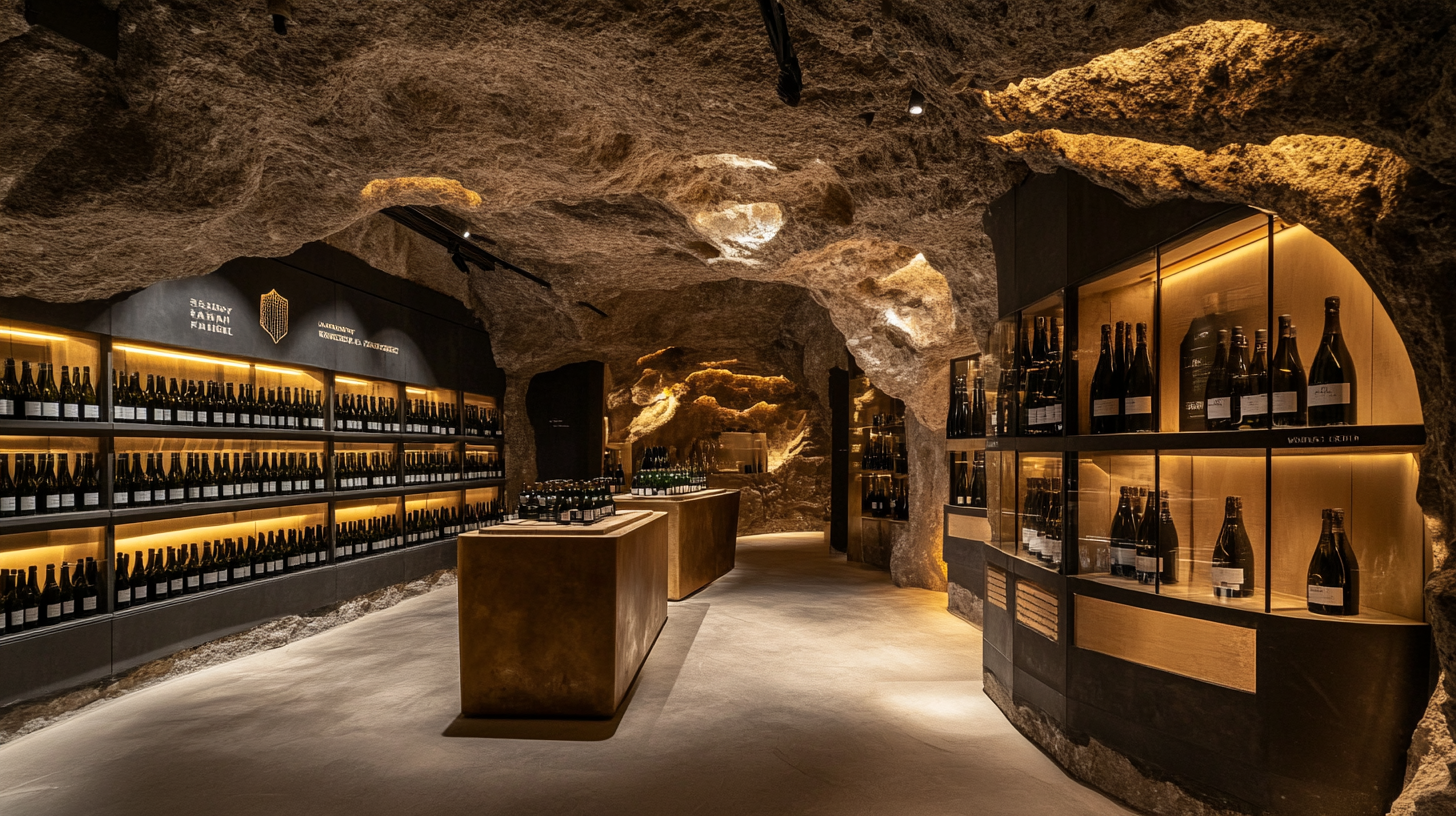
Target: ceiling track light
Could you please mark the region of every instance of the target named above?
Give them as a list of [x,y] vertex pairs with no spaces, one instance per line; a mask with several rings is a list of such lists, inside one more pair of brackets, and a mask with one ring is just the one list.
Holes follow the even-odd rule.
[[[553,288],[549,282],[488,252],[475,242],[496,243],[489,239],[474,233],[467,228],[446,225],[423,208],[409,205],[385,208],[380,213],[425,237],[443,246],[450,252],[452,263],[464,273],[468,274],[467,262],[487,271],[493,270],[499,265],[547,289]],[[470,233],[469,241],[462,243],[462,233]]]
[[792,107],[799,105],[803,85],[802,74],[795,50],[788,29],[784,7],[779,0],[759,0],[760,9],[766,26],[770,44],[779,67],[777,94],[784,103]]
[[918,116],[924,113],[926,106],[926,97],[919,91],[913,88],[910,93],[908,108],[908,113],[913,116]]
[[602,310],[586,301],[578,301],[578,305],[582,306],[596,313],[604,318],[609,318],[609,315]]
[[286,36],[288,32],[287,28],[288,24],[293,18],[293,9],[290,0],[267,0],[267,9],[270,15],[273,29],[276,34]]

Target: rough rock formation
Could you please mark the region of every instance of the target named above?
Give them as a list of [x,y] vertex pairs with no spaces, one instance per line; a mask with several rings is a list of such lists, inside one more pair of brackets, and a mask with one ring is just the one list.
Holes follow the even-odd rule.
[[[1417,370],[1431,444],[1422,460],[1421,503],[1438,531],[1456,523],[1456,385],[1450,372],[1456,316],[1452,188],[1456,180],[1456,7],[1448,0],[1112,0],[1012,3],[985,0],[786,3],[807,87],[797,109],[775,99],[773,60],[754,4],[691,0],[656,6],[628,0],[521,4],[386,0],[364,4],[294,3],[295,23],[279,38],[258,2],[120,0],[120,57],[113,62],[23,19],[18,0],[0,3],[0,284],[0,294],[70,300],[108,296],[162,279],[202,274],[236,255],[284,255],[308,240],[329,239],[377,265],[463,299],[492,329],[498,360],[512,377],[506,409],[520,410],[529,375],[584,358],[630,360],[671,345],[742,357],[744,350],[798,335],[805,381],[834,363],[814,336],[843,342],[878,386],[904,401],[919,423],[911,432],[911,472],[945,478],[933,440],[944,412],[947,359],[973,351],[995,311],[990,246],[979,226],[984,206],[1030,168],[1069,167],[1141,204],[1183,196],[1254,204],[1306,225],[1344,251],[1384,297]],[[502,270],[459,276],[440,250],[371,213],[403,203],[446,205],[495,242],[491,250],[553,281],[549,292]],[[916,480],[908,548],[893,564],[900,583],[937,586],[940,485]],[[1426,594],[1444,668],[1456,668],[1456,565],[1442,557]],[[926,116],[905,114],[911,87],[929,97]],[[512,451],[530,454],[517,424]]]

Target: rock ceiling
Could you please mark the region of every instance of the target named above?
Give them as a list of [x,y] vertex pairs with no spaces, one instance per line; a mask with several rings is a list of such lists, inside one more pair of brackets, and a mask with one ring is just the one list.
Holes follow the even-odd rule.
[[[989,243],[980,226],[984,206],[1027,171],[1069,167],[1142,203],[1183,195],[1253,204],[1307,224],[1341,248],[1380,286],[1412,350],[1430,416],[1453,417],[1447,355],[1454,298],[1429,295],[1451,289],[1451,182],[1456,181],[1455,10],[1450,2],[1141,0],[790,2],[786,11],[806,80],[801,105],[790,109],[775,96],[776,69],[756,3],[740,0],[554,2],[532,5],[435,0],[330,3],[296,0],[288,35],[275,35],[261,0],[105,0],[119,12],[120,55],[113,61],[23,19],[23,0],[2,0],[0,21],[0,294],[67,300],[104,297],[161,279],[203,274],[237,255],[283,256],[308,241],[326,239],[383,268],[462,298],[494,332],[500,365],[519,375],[602,354],[628,360],[670,344],[741,356],[770,345],[812,358],[801,370],[819,370],[844,342],[879,386],[904,400],[921,425],[942,421],[946,359],[975,350],[996,307]],[[374,213],[399,204],[443,204],[496,243],[490,250],[553,282],[548,291],[503,270],[460,276],[442,250]],[[1443,522],[1456,518],[1449,456],[1429,461],[1423,503]],[[905,112],[911,88],[929,97],[925,116]],[[1431,437],[1444,455],[1450,421],[1432,420]]]

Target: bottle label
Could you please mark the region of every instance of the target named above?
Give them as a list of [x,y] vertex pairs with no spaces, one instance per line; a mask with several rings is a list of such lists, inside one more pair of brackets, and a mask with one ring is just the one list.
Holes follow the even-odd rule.
[[68,419],[80,419],[80,405],[77,403],[63,403],[62,408],[63,416]]
[[44,418],[50,419],[59,418],[61,414],[60,406],[60,402],[42,402],[42,414]]
[[177,413],[179,423],[193,424],[195,420],[195,415],[193,411],[189,410],[183,410],[179,409]]
[[133,421],[135,418],[135,409],[131,406],[116,406],[114,412],[116,420],[125,421]]
[[1111,546],[1110,553],[1112,566],[1124,566],[1133,565],[1135,557],[1135,546],[1131,546],[1131,542],[1118,541],[1114,541]]
[[40,417],[42,414],[42,406],[40,402],[27,401],[23,403],[23,412],[26,417]]
[[245,426],[250,426],[252,423],[252,415],[247,413],[243,413],[238,415],[239,424]]
[[132,588],[133,600],[141,601],[146,599],[148,592],[146,585],[139,585]]
[[26,513],[33,512],[36,508],[36,496],[21,496],[19,499],[20,511]]
[[187,577],[186,580],[187,587],[196,589],[200,584],[200,576],[195,574]]
[[97,597],[93,596],[88,596],[83,598],[82,607],[83,611],[94,611],[97,606]]
[[215,485],[209,485],[202,488],[204,498],[213,498],[219,496],[219,488]]
[[148,409],[137,405],[133,410],[134,420],[138,422],[148,422]]
[[18,628],[23,627],[24,621],[24,614],[23,610],[16,610],[11,613],[10,620],[10,628]]
[[202,578],[203,584],[206,586],[214,585],[217,581],[217,571],[211,571],[209,572],[204,572]]
[[184,489],[180,488],[171,488],[167,490],[168,501],[184,501]]
[[1344,606],[1344,594],[1343,587],[1332,587],[1312,585],[1307,585],[1309,603],[1333,606]]
[[171,423],[173,420],[173,413],[172,409],[156,409],[154,413],[156,421],[162,423]]
[[1036,532],[1034,528],[1022,527],[1022,542],[1029,547],[1036,536]]
[[68,492],[59,495],[60,501],[61,508],[75,508],[75,494]]
[[221,486],[221,493],[222,497],[227,498],[235,497],[235,486],[229,483]]
[[1350,383],[1331,383],[1319,385],[1308,385],[1308,405],[1312,407],[1329,405],[1348,404],[1351,400]]
[[170,580],[169,584],[171,593],[180,593],[183,589],[183,578],[175,578]]
[[1216,397],[1210,398],[1206,401],[1206,416],[1211,419],[1227,419],[1231,418],[1231,398],[1227,397]]
[[82,406],[84,419],[89,420],[99,420],[99,405],[91,404],[86,404]]
[[1244,570],[1240,568],[1213,567],[1211,571],[1214,588],[1242,589],[1244,581]]
[[1043,408],[1043,415],[1044,424],[1057,424],[1063,422],[1063,406],[1060,402]]
[[119,505],[126,505],[128,502],[129,494],[125,492],[115,492],[113,498],[114,504]]
[[1124,413],[1127,415],[1140,415],[1152,413],[1152,396],[1143,396],[1141,397],[1127,397],[1124,401]]
[[126,589],[124,590],[118,590],[116,594],[116,602],[118,605],[123,604],[128,604],[131,599],[131,589]]
[[69,616],[74,614],[74,600],[63,600],[60,606],[60,616]]
[[1145,573],[1160,572],[1162,567],[1162,559],[1149,556],[1136,556],[1135,565],[1136,572]]
[[83,504],[88,507],[92,507],[99,506],[99,493],[95,492],[88,492],[83,494]]
[[225,424],[229,425],[233,425],[237,424],[237,415],[234,413],[224,413],[224,420]]
[[15,404],[13,400],[7,399],[0,399],[0,416],[9,417],[15,413]]
[[1267,413],[1268,403],[1268,394],[1257,394],[1255,395],[1245,395],[1240,398],[1241,412],[1244,417],[1263,415]]
[[187,501],[194,501],[200,499],[202,491],[200,487],[188,487],[186,489]]
[[[1108,416],[1118,416],[1119,400],[1115,399],[1098,399],[1093,401],[1093,416],[1097,417]],[[995,425],[994,419],[992,424]]]
[[324,479],[316,479],[313,482],[314,487],[312,488],[316,491],[322,491],[324,488]]
[[152,496],[151,491],[147,490],[148,491],[133,491],[132,495],[134,503],[150,502]]
[[38,607],[32,607],[24,609],[24,617],[25,623],[29,624],[38,622],[39,618],[39,611]]
[[46,509],[51,510],[59,509],[60,505],[60,498],[59,494],[53,494],[45,496],[45,505]]
[[15,497],[0,497],[0,513],[7,514],[13,514],[16,510],[16,506],[17,502]]

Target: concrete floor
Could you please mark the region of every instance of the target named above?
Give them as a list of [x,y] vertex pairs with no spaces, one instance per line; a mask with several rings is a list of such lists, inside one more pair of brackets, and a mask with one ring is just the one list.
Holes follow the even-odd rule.
[[1010,727],[982,692],[979,631],[947,614],[941,593],[894,588],[886,575],[827,554],[819,534],[757,536],[740,540],[737,570],[687,601],[669,606],[669,620],[614,737],[594,742],[450,738],[442,736],[459,710],[454,588],[442,589],[289,646],[239,659],[126,696],[0,747],[0,814],[34,816],[53,814],[389,814],[833,814],[1077,815],[1130,813],[1070,779]]

